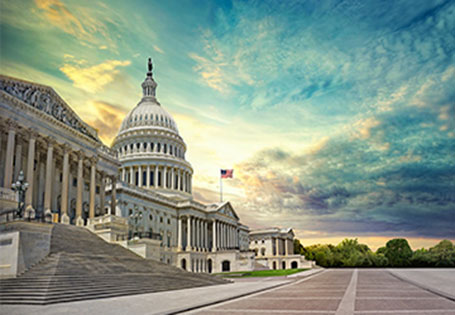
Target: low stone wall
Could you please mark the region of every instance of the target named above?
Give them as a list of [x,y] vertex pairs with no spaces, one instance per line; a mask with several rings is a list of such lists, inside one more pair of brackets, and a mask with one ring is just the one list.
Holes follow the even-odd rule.
[[0,224],[0,277],[15,277],[43,259],[49,254],[50,248],[52,225],[39,223],[27,222],[9,222]]

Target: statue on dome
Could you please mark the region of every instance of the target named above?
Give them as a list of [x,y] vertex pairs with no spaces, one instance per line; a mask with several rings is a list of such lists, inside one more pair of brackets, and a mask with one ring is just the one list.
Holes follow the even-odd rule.
[[152,62],[151,58],[148,58],[148,71],[151,72],[153,68]]

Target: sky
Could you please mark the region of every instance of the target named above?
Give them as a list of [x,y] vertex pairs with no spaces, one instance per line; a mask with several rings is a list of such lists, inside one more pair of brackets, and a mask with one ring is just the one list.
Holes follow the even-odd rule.
[[188,147],[187,157],[194,169],[193,187],[195,198],[206,203],[219,201],[219,168],[234,168],[234,178],[223,180],[224,200],[230,200],[243,223],[253,228],[276,226],[292,227],[304,245],[319,243],[337,243],[346,237],[357,238],[374,249],[395,237],[406,237],[413,248],[428,247],[443,239],[455,240],[455,1],[359,1],[126,1],[0,0],[0,73],[52,86],[84,121],[96,128],[105,144],[110,145],[124,117],[140,100],[142,91],[140,85],[145,78],[147,57],[153,58],[158,101],[174,118]]

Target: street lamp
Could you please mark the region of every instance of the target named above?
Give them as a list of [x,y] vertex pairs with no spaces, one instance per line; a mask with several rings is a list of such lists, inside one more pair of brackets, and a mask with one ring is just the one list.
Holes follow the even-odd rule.
[[133,238],[135,239],[139,239],[139,237],[137,236],[139,233],[139,227],[141,220],[142,222],[143,214],[141,210],[140,212],[136,206],[134,209],[134,213],[132,213],[129,217],[133,222]]
[[18,178],[17,182],[12,184],[12,190],[18,193],[18,206],[16,215],[20,218],[24,217],[23,216],[25,205],[25,193],[28,188],[29,184],[28,183],[24,181],[24,175],[22,170],[21,170],[18,176]]

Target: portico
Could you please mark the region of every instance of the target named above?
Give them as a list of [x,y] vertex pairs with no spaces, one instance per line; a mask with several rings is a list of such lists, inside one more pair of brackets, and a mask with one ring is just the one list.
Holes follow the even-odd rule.
[[[29,185],[25,197],[26,217],[42,216],[46,213],[54,213],[54,219],[62,223],[83,225],[86,218],[91,218],[104,212],[104,196],[100,188],[107,182],[115,181],[118,164],[112,151],[101,143],[95,131],[80,120],[67,104],[63,102],[53,90],[47,87],[38,85],[0,75],[1,88],[0,93],[0,145],[1,185],[8,190],[17,175],[22,170]],[[58,115],[59,110],[64,111],[64,115]]]

